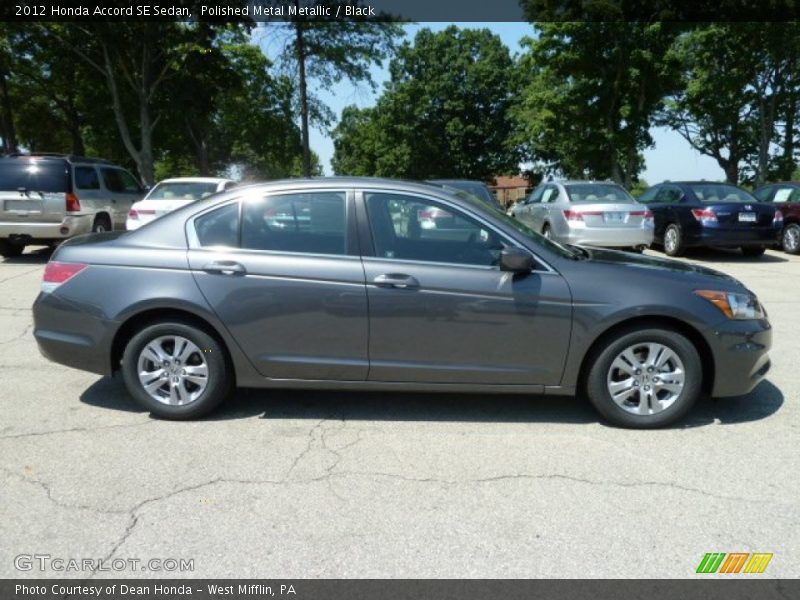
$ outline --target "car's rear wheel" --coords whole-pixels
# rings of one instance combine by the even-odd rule
[[[696,348],[685,336],[673,330],[658,328],[639,328],[624,332],[606,342],[593,357],[593,361],[586,380],[586,390],[590,401],[602,416],[615,425],[633,428],[654,428],[671,424],[684,416],[700,396],[702,384],[702,364]]]
[[[766,247],[762,246],[747,246],[741,247],[742,255],[749,257],[757,257],[762,255],[766,252]]]
[[[162,418],[178,420],[197,418],[207,414],[223,401],[231,391],[232,379],[227,369],[224,350],[216,339],[204,331],[191,324],[179,322],[162,322],[147,326],[132,337],[125,348],[122,361],[122,371],[126,387],[133,397],[152,413]]]
[[[20,256],[23,252],[25,247],[24,244],[14,244],[6,240],[0,240],[0,255],[4,258],[14,258]]]
[[[546,238],[548,239],[552,239],[553,237],[551,228],[549,224],[545,224],[543,227],[542,231],[542,235]]]
[[[784,251],[790,254],[796,254],[800,253],[800,225],[794,223],[790,223],[784,229],[781,238],[781,246]]]
[[[682,237],[682,233],[680,227],[675,224],[671,224],[666,229],[664,235],[664,250],[666,255],[673,257],[682,256],[685,252],[685,248]]]
[[[104,215],[99,215],[95,217],[92,229],[92,232],[96,233],[100,233],[107,232],[112,230],[112,225],[110,220],[108,216]]]

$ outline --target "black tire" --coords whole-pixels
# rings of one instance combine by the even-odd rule
[[[542,234],[545,238],[550,239],[552,239],[552,232],[551,228],[549,224],[544,224],[543,228],[542,229]]]
[[[25,245],[21,244],[14,244],[6,240],[0,240],[0,255],[4,258],[15,258],[21,255],[24,251]]]
[[[97,215],[95,218],[92,229],[92,233],[99,233],[112,231],[113,228],[110,220],[108,216],[103,214],[104,215]]]
[[[232,391],[233,379],[229,371],[224,348],[214,337],[193,325],[178,321],[170,321],[150,324],[134,335],[126,345],[122,360],[122,370],[124,382],[129,392],[137,401],[154,415],[165,419],[176,420],[187,420],[202,417],[217,407]],[[205,388],[196,399],[181,405],[170,405],[153,398],[144,388],[138,377],[138,362],[140,354],[149,343],[163,336],[176,336],[180,336],[190,341],[201,350],[208,369],[207,383]],[[169,379],[164,384],[170,386]]]
[[[758,257],[763,255],[766,250],[766,246],[745,246],[740,248],[742,253],[745,257]]]
[[[586,377],[586,392],[590,401],[599,413],[612,424],[623,427],[645,429],[662,427],[673,423],[684,417],[701,395],[702,385],[702,362],[695,346],[683,335],[673,330],[656,327],[646,327],[626,330],[608,340],[589,357],[591,367]],[[647,414],[633,414],[632,410],[643,401],[640,394],[627,411],[612,398],[607,381],[612,371],[612,364],[623,351],[638,344],[656,343],[669,348],[680,360],[683,365],[684,377],[684,386],[672,403],[658,412]]]
[[[784,251],[790,254],[800,254],[800,226],[796,223],[790,223],[784,227],[781,238],[781,246]]]
[[[686,249],[683,241],[681,228],[676,224],[670,224],[666,229],[664,235],[664,251],[666,255],[673,257],[678,257],[683,255]]]

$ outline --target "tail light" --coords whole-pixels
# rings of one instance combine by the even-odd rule
[[[783,214],[781,210],[776,210],[773,220],[773,224],[778,224],[783,222],[784,218]]]
[[[156,210],[150,209],[131,209],[128,214],[128,218],[132,220],[138,220],[140,216],[147,215],[154,215]]]
[[[643,211],[631,211],[629,216],[638,216],[642,218],[645,224],[652,223],[654,220],[654,213],[648,209]]]
[[[89,265],[82,263],[71,263],[65,262],[51,261],[46,264],[43,279],[41,286],[41,291],[45,293],[49,293],[53,291],[61,285],[85,269]]]
[[[81,207],[79,199],[77,195],[71,192],[66,194],[66,212],[77,212],[81,210]]]
[[[583,222],[583,215],[580,211],[570,210],[572,209],[563,210],[565,218],[569,221],[573,221],[574,222],[579,221]]]
[[[713,209],[692,209],[692,213],[696,220],[703,222],[712,222],[716,223],[718,221],[716,213]]]

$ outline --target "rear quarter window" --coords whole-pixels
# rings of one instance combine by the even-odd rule
[[[235,202],[204,214],[195,219],[194,226],[200,245],[204,247],[222,246],[229,247],[237,247],[239,234],[239,203]]]

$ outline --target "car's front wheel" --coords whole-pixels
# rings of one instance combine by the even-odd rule
[[[133,336],[125,347],[122,362],[123,379],[128,390],[135,399],[152,413],[166,419],[181,420],[201,417],[217,407],[231,393],[232,379],[227,369],[224,350],[216,339],[204,331],[191,324],[176,321],[155,323],[147,326]]]
[[[639,328],[626,331],[607,341],[591,358],[592,362],[586,381],[586,390],[590,401],[602,416],[615,425],[633,428],[654,428],[671,424],[684,416],[700,396],[702,385],[702,363],[696,348],[689,339],[674,330],[658,328]]]
[[[796,223],[790,223],[783,230],[781,238],[781,246],[784,251],[790,254],[796,254],[800,253],[800,226]]]

